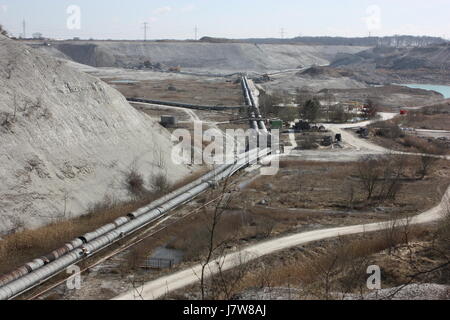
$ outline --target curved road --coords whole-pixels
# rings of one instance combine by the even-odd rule
[[[218,265],[222,265],[222,271],[227,270],[265,255],[271,254],[278,251],[319,240],[334,238],[339,236],[350,235],[367,232],[372,232],[387,229],[392,226],[392,221],[378,223],[368,224],[334,228],[304,232],[275,239],[256,244],[235,252],[227,254],[226,256],[213,261],[209,264],[207,269],[210,275],[219,272]],[[199,264],[189,268],[164,277],[151,281],[140,287],[117,297],[113,300],[134,300],[139,299],[149,300],[163,297],[169,292],[194,284],[199,281],[199,276],[201,272],[201,265]],[[450,187],[443,198],[441,203],[437,206],[423,213],[412,218],[408,221],[405,219],[396,221],[397,225],[408,223],[411,225],[429,223],[440,219],[449,202],[450,196]]]
[[[275,252],[311,242],[340,236],[357,234],[367,232],[372,232],[387,229],[392,226],[393,221],[350,226],[317,230],[295,234],[259,243],[226,255],[209,263],[207,270],[207,274],[211,275],[217,273],[220,265],[222,271],[228,270],[241,264]],[[137,288],[115,298],[114,300],[149,300],[163,297],[168,293],[181,288],[194,284],[199,281],[201,272],[201,265],[198,264],[192,267],[158,279],[148,282],[141,287]],[[354,147],[358,150],[364,149],[381,153],[391,152],[389,150],[358,138],[343,129],[359,126],[364,126],[370,123],[370,121],[355,124],[331,125],[330,130],[336,133],[341,133],[346,142]],[[435,207],[414,217],[409,220],[403,219],[395,222],[400,225],[407,223],[411,225],[416,224],[423,224],[433,222],[439,220],[444,212],[448,208],[450,196],[450,186],[442,199],[441,203]],[[384,120],[393,118],[395,114],[386,114],[380,114]]]

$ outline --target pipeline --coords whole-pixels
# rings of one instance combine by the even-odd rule
[[[250,126],[259,133],[260,129],[264,134],[268,134],[268,131],[264,122],[261,115],[258,104],[257,104],[251,89],[248,84],[248,80],[246,76],[243,76],[241,79],[242,88],[243,88],[245,102],[249,107],[250,116],[253,120],[250,121]],[[255,120],[259,118],[261,120]]]
[[[117,228],[131,220],[139,217],[140,216],[190,190],[200,184],[211,179],[224,171],[233,164],[224,164],[207,173],[198,179],[172,192],[153,202],[148,205],[117,219],[113,222],[105,225],[92,232],[83,235],[75,239],[70,242],[46,255],[29,262],[7,274],[0,277],[0,287],[1,287],[27,274],[32,272],[70,252],[95,239]],[[248,154],[241,154],[237,156],[238,161]],[[258,150],[254,149],[249,152],[251,156]]]
[[[241,106],[212,106],[200,105],[181,103],[169,101],[152,100],[150,99],[137,98],[127,97],[127,101],[132,102],[138,102],[151,104],[169,106],[188,109],[207,111],[218,111],[237,110],[241,108]]]
[[[39,284],[56,274],[62,271],[69,266],[86,258],[146,226],[164,214],[191,200],[212,186],[214,186],[220,181],[232,175],[239,170],[254,162],[270,153],[270,149],[254,150],[239,156],[234,164],[223,166],[219,169],[226,168],[219,173],[215,172],[215,175],[208,172],[210,179],[202,181],[197,185],[186,191],[187,185],[173,193],[179,194],[171,199],[153,208],[148,206],[149,211],[143,212],[132,218],[129,216],[120,218],[123,224],[108,232],[108,228],[103,227],[99,229],[99,233],[103,234],[86,243],[80,239],[73,245],[78,245],[81,240],[83,243],[82,247],[79,246],[53,260],[48,262],[37,269],[11,281],[5,285],[0,287],[0,300],[10,299]],[[184,192],[179,191],[183,188]]]
[[[117,219],[112,223],[103,226],[92,232],[85,234],[44,256],[27,263],[13,271],[0,277],[0,289],[2,289],[11,283],[21,279],[30,274],[38,274],[42,268],[72,253],[79,254],[82,246],[86,244],[90,244],[95,240],[106,237],[109,233],[114,232],[134,221],[138,221],[143,216],[146,224],[150,223],[167,211],[162,211],[157,207],[164,207],[165,203],[169,203],[173,200],[185,195],[189,194],[191,190],[196,190],[199,186],[203,185],[215,177],[220,176],[229,171],[233,165],[222,165],[206,174],[202,177],[178,189],[140,209],[125,216]],[[255,110],[250,113],[251,117],[250,125],[255,130],[257,135],[261,135],[258,129],[260,129],[266,134],[268,133],[263,120],[254,120],[262,117],[248,84],[248,79],[244,76],[242,79],[242,85],[246,103],[250,108]],[[245,154],[238,155],[236,164],[241,163],[247,156],[251,159],[259,149],[254,149]],[[82,255],[86,252],[88,246],[82,247]],[[133,229],[126,229],[125,232],[129,232]],[[124,232],[119,233],[123,238]],[[153,216],[148,215],[153,212]],[[158,215],[155,210],[160,213]],[[187,201],[193,198],[188,198]]]

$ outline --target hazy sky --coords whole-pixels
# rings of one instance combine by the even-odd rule
[[[379,36],[399,34],[428,35],[450,38],[450,0],[315,0],[311,1],[291,0],[176,0],[168,1],[150,0],[0,0],[0,23],[15,36],[22,34],[22,22],[25,18],[28,37],[35,32],[41,32],[44,36],[56,38],[70,38],[74,37],[108,39],[142,39],[144,35],[142,22],[148,22],[150,28],[148,38],[153,39],[169,38],[174,39],[194,38],[194,29],[197,24],[199,37],[206,36],[235,38],[258,37],[281,37],[284,28],[284,37],[328,35],[335,36],[366,36],[370,34]]]

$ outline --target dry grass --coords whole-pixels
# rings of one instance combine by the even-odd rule
[[[423,237],[428,232],[421,228],[409,229],[408,239],[404,233],[398,232],[394,243],[383,232],[353,237],[346,237],[328,241],[324,244],[309,244],[302,250],[294,249],[262,259],[262,261],[255,262],[251,272],[244,277],[234,293],[238,294],[250,288],[263,289],[268,289],[276,287],[289,287],[300,288],[306,295],[298,298],[332,299],[331,293],[341,293],[360,292],[366,284],[367,277],[366,268],[373,263],[373,255],[395,246],[396,247],[414,239]]]
[[[115,88],[127,97],[138,97],[147,99],[178,102],[205,105],[221,105],[236,106],[243,105],[243,98],[240,84],[236,84],[228,82],[215,82],[193,79],[172,79],[170,80],[149,80],[131,84],[111,83]]]
[[[10,271],[14,268],[33,259],[46,254],[79,236],[92,231],[121,217],[144,206],[162,196],[164,192],[146,192],[139,192],[139,196],[132,200],[124,202],[116,202],[107,197],[101,202],[91,207],[86,215],[76,218],[64,221],[59,221],[37,229],[21,231],[4,237],[0,244],[0,273],[4,273]],[[206,168],[193,174],[169,188],[165,188],[165,192],[170,192],[184,185],[193,181],[207,172]],[[135,176],[124,175],[130,179]]]
[[[418,153],[424,153],[441,155],[450,153],[448,146],[445,142],[430,138],[423,138],[401,130],[400,127],[405,127],[441,130],[447,130],[447,123],[450,123],[450,116],[447,114],[439,114],[427,115],[425,110],[411,112],[405,117],[398,117],[391,120],[377,122],[369,126],[371,128],[369,138],[375,143],[389,149],[407,152]]]
[[[240,198],[239,206],[252,208],[264,198],[270,208],[288,208],[351,210],[355,212],[363,212],[370,211],[377,207],[382,206],[388,208],[387,212],[394,212],[398,211],[414,213],[418,210],[429,209],[439,201],[442,193],[450,182],[447,163],[443,161],[437,161],[429,171],[426,179],[420,181],[416,173],[420,167],[420,159],[416,157],[406,157],[403,170],[403,174],[399,183],[400,190],[397,194],[395,199],[388,199],[382,203],[376,198],[367,201],[367,192],[363,189],[354,163],[323,163],[289,160],[280,162],[281,169],[276,176],[270,177],[258,178],[248,185]],[[380,189],[378,185],[376,192],[378,194]],[[422,194],[420,198],[414,194]]]
[[[433,107],[434,106],[424,108],[421,110],[409,112],[404,118],[397,120],[402,121],[403,125],[409,127],[419,129],[449,130],[450,130],[450,109],[448,104],[443,106]]]
[[[66,221],[59,221],[37,229],[21,231],[7,236],[1,241],[0,252],[0,273],[11,271],[11,269],[60,247],[65,243],[75,238],[113,221],[117,218],[124,216],[133,211],[147,204],[156,198],[156,196],[148,194],[138,200],[127,202],[117,203],[106,198],[103,203],[100,203],[92,207],[86,215]]]
[[[336,297],[331,293],[360,293],[366,285],[367,275],[366,271],[368,266],[372,264],[375,259],[374,255],[394,246],[398,248],[406,243],[430,233],[422,228],[409,228],[407,235],[399,230],[394,243],[381,232],[346,237],[307,244],[298,248],[293,248],[252,261],[227,272],[221,275],[217,275],[210,279],[208,284],[209,294],[208,298],[215,299],[223,299],[224,287],[217,283],[220,279],[221,283],[228,283],[226,297],[238,297],[248,289],[266,291],[278,287],[300,289],[293,292],[303,291],[301,296],[294,295],[290,298],[311,299],[332,299]],[[198,296],[199,286],[195,285],[187,290],[192,297]],[[180,292],[171,293],[170,298],[183,299],[187,297]],[[186,288],[181,291],[186,292]]]

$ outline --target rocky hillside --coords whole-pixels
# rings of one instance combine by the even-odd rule
[[[33,45],[50,54],[55,54],[55,49],[76,62],[96,67],[134,67],[148,60],[155,64],[159,63],[169,67],[179,66],[184,70],[196,70],[212,72],[264,72],[295,68],[304,66],[329,64],[339,53],[354,54],[368,48],[367,47],[349,46],[327,46],[255,44],[251,43],[218,43],[196,42],[159,42],[103,41],[67,41],[65,42],[51,42],[50,46],[34,43]]]
[[[129,195],[123,184],[125,173],[133,167],[144,175],[148,189],[151,174],[170,173],[169,179],[173,181],[187,175],[189,169],[174,165],[171,161],[170,135],[167,131],[129,105],[121,94],[98,79],[70,68],[65,63],[41,54],[29,47],[8,39],[0,35],[0,176],[2,181],[0,185],[0,235],[20,226],[35,227],[60,219],[81,215],[92,205],[100,202],[106,196],[116,199],[127,199]]]
[[[377,37],[358,37],[354,38],[321,36],[323,37],[298,37],[290,39],[271,38],[263,39],[244,39],[239,41],[255,43],[286,44],[291,44],[295,43],[299,44],[320,45],[330,45],[353,46],[362,46],[373,47],[377,46],[390,47],[421,47],[431,45],[435,45],[449,42],[439,37],[418,36],[398,35],[397,36]]]
[[[369,72],[368,76],[373,79],[379,76],[385,76],[389,79],[397,79],[415,80],[424,82],[439,83],[443,83],[450,82],[450,45],[446,44],[432,46],[411,48],[379,47],[374,48],[354,54],[339,54],[330,66],[337,68],[342,68],[365,73]]]

